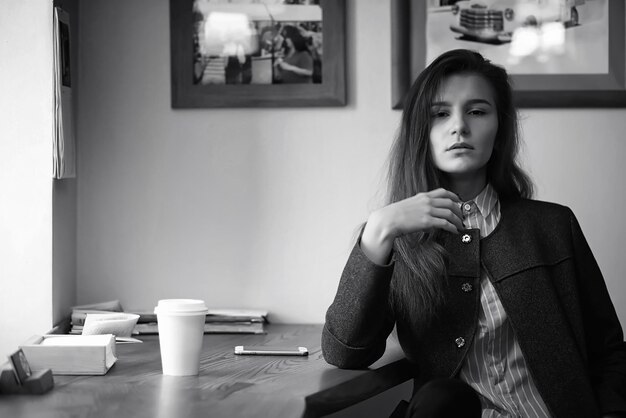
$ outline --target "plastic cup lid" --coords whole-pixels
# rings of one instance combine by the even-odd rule
[[[161,312],[187,314],[207,313],[208,309],[203,300],[189,299],[166,299],[158,301],[157,307],[155,307],[155,312]]]

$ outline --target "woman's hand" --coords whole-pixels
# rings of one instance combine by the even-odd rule
[[[414,232],[431,232],[440,229],[455,233],[463,229],[462,214],[460,207],[460,200],[457,195],[447,190],[441,188],[429,192],[421,193],[384,207],[372,213],[367,222],[361,238],[361,248],[369,259],[378,264],[387,264],[395,238]]]
[[[416,232],[431,232],[436,229],[442,229],[453,233],[457,233],[464,228],[462,221],[462,213],[460,207],[461,202],[458,196],[450,191],[441,188],[425,193],[419,193],[414,196],[389,205],[381,210],[387,224],[391,226],[391,233],[396,237]]]

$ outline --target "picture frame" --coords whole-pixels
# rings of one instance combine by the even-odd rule
[[[617,0],[606,0],[608,4],[608,71],[604,73],[576,74],[511,74],[516,105],[521,108],[626,107],[626,98],[625,7],[624,2]],[[426,38],[427,2],[423,0],[391,0],[392,76],[392,109],[402,109],[405,95],[417,75],[425,68],[427,51]],[[468,41],[467,49],[473,49]]]
[[[26,381],[32,374],[32,372],[29,364],[22,349],[19,349],[10,355],[9,354],[9,359],[14,373],[17,380],[18,384],[23,385]]]
[[[273,74],[270,84],[256,84],[252,82],[245,84],[199,84],[194,78],[194,48],[194,17],[194,3],[200,0],[170,0],[171,93],[171,108],[282,107],[340,106],[346,105],[345,44],[345,0],[318,0],[322,18],[321,25],[323,55],[319,71],[321,82],[286,84],[274,84]],[[275,59],[272,51],[272,64]]]

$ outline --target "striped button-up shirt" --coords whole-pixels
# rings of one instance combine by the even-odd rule
[[[477,330],[459,377],[470,385],[480,394],[482,406],[482,418],[519,417],[543,418],[551,416],[534,383],[509,320],[495,289],[483,270],[480,285],[480,307]],[[479,228],[481,237],[489,235],[496,227],[500,219],[500,205],[497,194],[491,185],[487,185],[474,200],[462,203],[463,220],[465,228]]]

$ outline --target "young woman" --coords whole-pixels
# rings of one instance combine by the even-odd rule
[[[415,390],[406,416],[433,417],[536,417],[581,418],[626,416],[626,350],[622,330],[600,271],[573,213],[565,206],[532,200],[532,182],[517,164],[518,136],[517,116],[507,73],[475,52],[457,49],[442,54],[420,74],[408,93],[400,130],[390,154],[388,204],[370,215],[344,269],[335,299],[328,310],[321,344],[326,361],[342,368],[366,368],[384,353],[386,340],[395,325],[400,343],[415,372]]]
[[[313,58],[308,48],[306,38],[303,37],[299,29],[291,25],[286,25],[282,32],[285,42],[285,56],[276,60],[274,65],[281,71],[280,76],[283,83],[312,83],[312,79],[314,66]]]

